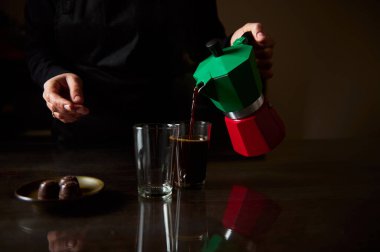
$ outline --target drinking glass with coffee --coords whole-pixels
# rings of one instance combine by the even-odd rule
[[[211,123],[203,121],[196,121],[191,124],[187,122],[179,123],[179,128],[178,137],[171,137],[175,144],[174,151],[175,149],[175,158],[173,159],[174,179],[175,186],[182,188],[202,188],[205,183],[209,144],[211,131]]]

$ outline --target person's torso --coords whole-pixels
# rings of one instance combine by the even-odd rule
[[[212,7],[212,0],[191,0],[173,1],[151,0],[55,0],[56,4],[55,23],[55,46],[61,61],[65,67],[77,74],[83,79],[87,102],[92,102],[95,107],[105,106],[103,100],[107,100],[111,107],[123,100],[127,107],[131,104],[155,104],[159,101],[165,101],[168,94],[167,90],[177,75],[182,73],[184,66],[183,55],[189,45],[207,51],[204,45],[209,34],[212,36],[216,33],[221,36],[219,24],[216,17],[207,14]]]
[[[176,48],[172,47],[174,43],[170,43],[168,31],[170,24],[169,16],[165,7],[160,1],[114,0],[110,1],[100,0],[93,0],[89,1],[83,0],[58,0],[56,8],[55,31],[55,39],[58,52],[65,62],[65,63],[83,65],[89,67],[93,67],[116,70],[122,68],[123,71],[128,71],[130,67],[137,71],[143,65],[147,66],[150,62],[161,59],[170,62],[167,58],[160,58],[165,55],[171,57],[175,55]]]

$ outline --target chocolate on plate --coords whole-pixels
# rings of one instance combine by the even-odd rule
[[[52,200],[54,199],[65,200],[77,199],[81,197],[82,195],[79,183],[77,177],[73,176],[63,176],[59,181],[55,180],[46,180],[40,183],[38,191],[38,200]]]
[[[60,186],[59,195],[59,199],[62,200],[67,200],[78,199],[80,196],[81,198],[81,191],[78,183],[72,181],[68,181],[66,182]]]
[[[46,180],[41,183],[38,190],[38,198],[39,200],[43,200],[58,199],[58,195],[60,190],[60,187],[57,181],[51,180]]]
[[[60,187],[61,186],[65,183],[68,182],[74,182],[78,184],[79,186],[79,184],[78,180],[76,176],[65,176],[61,178],[59,182]]]

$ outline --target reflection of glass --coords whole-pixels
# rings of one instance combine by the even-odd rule
[[[172,226],[171,203],[171,197],[163,199],[146,199],[139,196],[139,217],[137,239],[137,247],[136,251],[140,252],[147,251],[145,252],[158,251],[165,251],[169,252],[173,251],[173,230]]]
[[[178,190],[177,195],[175,223],[175,247],[176,251],[201,251],[201,248],[204,247],[208,239],[207,218],[207,211],[205,201],[205,195],[203,190]]]

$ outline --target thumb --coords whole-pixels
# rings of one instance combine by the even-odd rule
[[[247,32],[251,32],[256,44],[263,46],[264,45],[268,42],[268,38],[264,31],[263,27],[261,23],[252,23],[246,25]]]
[[[259,32],[254,33],[256,32],[252,32],[255,40],[259,45],[262,45],[266,43],[266,35],[261,31],[257,31]]]
[[[82,81],[78,76],[74,75],[69,75],[66,77],[66,81],[69,89],[70,95],[71,100],[76,104],[83,104],[84,100],[82,86]]]
[[[263,30],[262,24],[260,23],[246,23],[246,24],[234,32],[234,33],[231,39],[231,44],[238,38],[242,36],[246,33],[251,33],[254,40],[254,43],[259,44],[261,44],[265,42],[266,38],[266,36]]]

